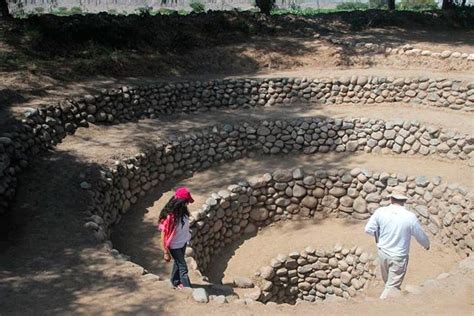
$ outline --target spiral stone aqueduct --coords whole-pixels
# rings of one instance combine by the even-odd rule
[[[375,278],[375,255],[356,245],[346,248],[335,235],[333,248],[313,248],[310,243],[289,253],[275,253],[272,259],[256,271],[250,271],[242,285],[235,279],[233,286],[253,288],[252,292],[238,298],[235,294],[225,297],[229,287],[208,283],[207,273],[222,251],[237,241],[254,236],[278,222],[318,220],[322,218],[344,219],[364,222],[377,207],[387,204],[387,196],[396,185],[406,187],[410,196],[409,207],[419,218],[430,237],[444,247],[454,250],[460,261],[471,255],[474,245],[473,235],[474,205],[472,187],[448,182],[440,176],[425,176],[422,170],[413,175],[389,170],[375,171],[365,168],[345,168],[343,162],[338,167],[307,170],[296,165],[289,169],[266,170],[227,184],[214,193],[206,193],[205,204],[193,209],[191,222],[192,238],[187,254],[192,274],[207,292],[193,293],[194,300],[188,299],[189,304],[208,301],[212,304],[231,302],[249,305],[263,303],[262,308],[273,308],[272,303],[316,302],[349,299],[363,295]],[[135,278],[147,280],[159,288],[166,289],[166,282],[148,271],[149,267],[130,262],[127,253],[121,254],[112,245],[111,237],[113,229],[128,219],[128,213],[136,211],[138,202],[161,186],[172,182],[175,186],[199,173],[245,159],[276,156],[283,160],[287,157],[360,154],[446,162],[464,167],[471,173],[465,176],[472,178],[474,139],[472,133],[430,124],[426,120],[370,117],[365,116],[338,118],[317,116],[289,117],[283,116],[212,123],[185,133],[178,132],[165,139],[158,139],[133,156],[117,159],[114,165],[102,165],[99,176],[92,180],[84,179],[79,186],[89,192],[90,198],[84,208],[84,222],[81,228],[112,261],[125,262]],[[103,90],[100,94],[67,99],[58,104],[29,111],[19,126],[0,137],[0,209],[5,213],[15,202],[16,193],[22,185],[22,171],[35,165],[35,160],[73,134],[92,126],[132,124],[143,119],[150,120],[175,115],[182,119],[223,110],[244,113],[266,108],[336,107],[347,105],[376,108],[379,104],[417,108],[448,115],[460,112],[471,118],[474,107],[474,82],[445,78],[359,75],[322,78],[279,77],[171,82],[161,82],[140,86],[126,86]],[[426,55],[412,48],[398,50],[421,58]],[[468,53],[453,57],[472,62]],[[452,58],[440,54],[429,58]]]

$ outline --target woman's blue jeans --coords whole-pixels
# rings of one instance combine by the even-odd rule
[[[185,256],[186,244],[184,247],[177,249],[170,249],[170,253],[174,261],[171,276],[171,282],[173,286],[177,286],[181,284],[185,287],[191,287],[191,285],[188,274],[188,270],[187,265],[185,261]]]

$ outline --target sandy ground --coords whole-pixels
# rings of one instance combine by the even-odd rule
[[[289,221],[275,224],[261,230],[256,236],[246,240],[237,242],[231,245],[219,256],[220,260],[211,265],[209,273],[209,278],[216,280],[222,279],[224,283],[232,282],[235,277],[242,276],[252,277],[254,273],[261,267],[269,264],[272,258],[276,258],[276,254],[288,254],[293,251],[300,251],[310,245],[315,249],[331,249],[339,242],[349,249],[353,246],[361,246],[367,251],[375,255],[377,250],[373,238],[364,233],[364,222],[359,221],[336,219],[313,220],[293,222]],[[407,277],[404,281],[404,285],[409,284],[419,285],[429,278],[435,278],[441,273],[450,271],[455,265],[459,259],[455,251],[448,249],[434,241],[430,251],[426,251],[413,240]]]

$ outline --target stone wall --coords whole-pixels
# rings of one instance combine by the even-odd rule
[[[363,251],[360,247],[355,246],[350,249],[338,244],[332,249],[326,250],[309,247],[299,252],[293,252],[287,255],[280,255],[270,261],[270,265],[258,269],[256,283],[261,289],[260,301],[293,304],[300,300],[313,302],[338,297],[349,298],[355,296],[358,291],[363,291],[369,280],[375,278],[375,268],[373,255]]]
[[[439,177],[429,179],[423,176],[416,177],[399,174],[375,173],[357,168],[350,170],[322,170],[309,174],[304,173],[299,169],[291,170],[278,170],[236,185],[229,186],[227,190],[220,191],[207,200],[201,211],[193,215],[194,219],[191,224],[193,238],[190,244],[192,249],[189,253],[195,259],[195,268],[204,273],[212,259],[226,246],[246,233],[255,232],[257,227],[266,226],[275,221],[308,218],[314,217],[317,213],[323,216],[350,217],[359,220],[367,220],[375,209],[389,204],[388,194],[397,186],[405,187],[410,198],[407,203],[409,209],[415,213],[428,232],[439,237],[445,245],[457,248],[460,254],[470,254],[474,248],[473,229],[474,225],[474,194],[459,186],[443,183]]]
[[[334,213],[359,219],[366,219],[375,208],[385,203],[384,199],[393,186],[401,184],[409,187],[409,193],[417,204],[415,210],[429,230],[435,234],[441,232],[445,242],[455,245],[464,252],[472,251],[472,195],[463,188],[442,184],[438,178],[432,180],[385,173],[374,174],[356,169],[350,172],[335,171],[318,173],[307,177],[299,171],[294,173],[280,172],[233,186],[212,196],[201,212],[195,215],[192,248],[196,249],[196,265],[201,271],[205,271],[212,255],[245,232],[277,220],[313,216],[315,212]],[[448,137],[442,141],[445,131],[431,130],[405,122],[391,123],[373,120],[342,120],[307,118],[295,120],[284,120],[229,124],[182,137],[158,146],[150,151],[117,163],[116,168],[102,172],[103,178],[93,190],[94,203],[89,211],[90,217],[86,225],[101,242],[107,239],[111,228],[132,205],[151,188],[169,179],[191,176],[195,172],[224,162],[258,154],[294,153],[299,152],[309,154],[333,150],[338,151],[372,150],[383,145],[385,150],[396,153],[394,139],[407,139],[412,135],[422,147],[423,135],[431,138],[423,140],[427,144],[425,154],[439,155],[438,147],[454,139]],[[459,136],[455,146],[464,143],[456,157],[468,146],[465,138]],[[403,144],[398,147],[408,152],[414,149]],[[392,144],[386,140],[389,130]],[[348,145],[353,140],[354,146]]]
[[[98,95],[77,99],[71,103],[81,109],[82,124],[100,122],[118,123],[146,117],[154,118],[158,115],[176,112],[186,112],[226,107],[236,108],[241,107],[271,106],[277,104],[287,104],[297,102],[314,102],[322,104],[332,104],[349,103],[364,104],[388,102],[405,102],[470,111],[474,110],[474,83],[443,79],[378,77],[354,76],[350,77],[317,79],[297,78],[265,78],[163,83],[140,87],[124,87],[105,91]]]
[[[350,41],[333,38],[328,38],[329,41],[335,44],[353,47],[377,53],[383,53],[389,55],[398,55],[402,57],[407,56],[418,56],[435,58],[443,60],[455,60],[460,61],[465,60],[472,63],[474,60],[474,53],[445,50],[443,51],[434,52],[430,50],[416,48],[410,44],[406,44],[401,46],[393,46],[392,44],[382,43],[381,44],[377,43],[358,41]]]
[[[0,137],[0,215],[6,211],[10,201],[15,195],[18,173],[29,164],[35,155],[61,142],[68,134],[72,134],[80,127],[88,127],[90,123],[111,124],[133,121],[147,117],[152,118],[171,113],[199,111],[205,111],[224,107],[237,108],[291,104],[295,102],[313,102],[327,104],[349,103],[410,102],[470,111],[474,104],[474,83],[428,78],[354,77],[323,79],[301,79],[289,78],[221,80],[172,83],[160,83],[143,87],[126,87],[106,90],[99,94],[65,100],[59,104],[29,111],[18,127]],[[274,153],[288,152],[288,148],[306,147],[307,152],[335,150],[339,151],[361,149],[368,151],[391,150],[398,152],[429,154],[436,152],[452,158],[467,159],[472,147],[470,136],[447,133],[443,135],[435,128],[420,127],[418,122],[398,122],[380,129],[378,121],[367,119],[359,123],[372,129],[359,130],[358,135],[350,134],[352,122],[341,126],[320,129],[318,138],[310,140],[301,136],[284,135],[276,142],[272,141],[274,135],[249,133],[248,142],[266,137],[264,148]],[[380,133],[389,129],[387,137]],[[339,139],[342,132],[348,137]],[[267,133],[265,128],[261,128],[261,133]],[[396,134],[395,139],[388,136]]]

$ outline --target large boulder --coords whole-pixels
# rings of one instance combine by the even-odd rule
[[[260,276],[266,280],[270,280],[272,279],[274,275],[274,271],[272,267],[268,266],[265,266],[260,269]]]
[[[312,209],[316,208],[317,204],[317,199],[311,196],[307,196],[305,197],[304,197],[301,203],[304,207],[306,207],[310,209]]]
[[[359,197],[355,199],[353,203],[353,209],[358,213],[366,213],[367,211],[367,204],[365,200],[363,198]]]
[[[341,187],[333,187],[333,188],[329,190],[329,194],[334,195],[332,196],[338,197],[338,198],[343,196],[346,195],[346,189]]]
[[[301,186],[297,185],[296,184],[293,188],[292,193],[294,197],[302,197],[306,195],[306,189]]]
[[[253,288],[254,286],[253,281],[246,277],[236,277],[233,282],[234,286],[238,288]]]
[[[289,170],[277,169],[273,174],[273,179],[277,182],[288,182],[293,180],[293,175],[291,171]]]
[[[250,213],[250,217],[255,221],[263,221],[267,219],[269,215],[269,213],[267,209],[265,208],[256,208],[258,209],[253,209]]]
[[[195,288],[192,293],[192,296],[195,301],[201,303],[208,303],[209,301],[209,297],[207,291],[203,288]]]

